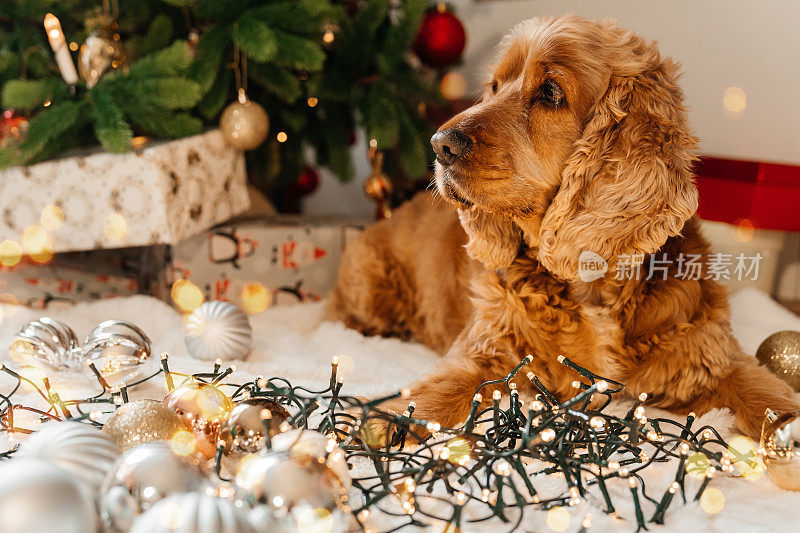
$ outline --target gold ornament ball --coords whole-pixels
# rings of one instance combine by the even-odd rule
[[[796,392],[800,392],[800,331],[787,330],[775,333],[766,338],[757,349],[756,354],[757,359],[773,373],[780,377],[790,385]]]
[[[393,190],[393,186],[389,177],[382,173],[374,173],[365,180],[364,187],[366,195],[371,199],[375,201],[385,200],[390,196]]]
[[[239,100],[230,104],[224,109],[220,119],[220,127],[225,142],[236,149],[245,150],[253,149],[261,145],[266,138],[269,130],[269,117],[262,106],[240,94]]]
[[[180,417],[172,410],[161,403],[154,400],[136,400],[121,405],[105,424],[103,430],[121,450],[126,450],[152,441],[169,440],[179,430],[184,429],[184,425]]]
[[[168,393],[163,400],[163,404],[177,413],[186,427],[190,429],[196,441],[196,450],[207,458],[214,457],[216,450],[216,445],[221,423],[226,419],[234,404],[227,395],[214,385],[189,380]]]

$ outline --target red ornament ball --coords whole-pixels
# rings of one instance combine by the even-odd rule
[[[319,185],[320,178],[317,172],[314,168],[306,166],[303,169],[296,184],[296,192],[301,196],[305,196],[310,194],[316,190]]]
[[[466,39],[465,29],[460,21],[453,13],[439,10],[434,10],[425,15],[414,45],[415,52],[424,63],[430,66],[441,69],[456,63],[461,57],[465,47]]]

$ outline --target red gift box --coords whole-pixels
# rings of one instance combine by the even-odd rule
[[[737,160],[708,157],[702,157],[695,167],[695,171],[700,198],[698,213],[704,219],[734,224],[744,219],[748,220],[757,228],[787,231],[800,231],[800,166]]]

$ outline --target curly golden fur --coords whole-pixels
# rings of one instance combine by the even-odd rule
[[[571,396],[574,373],[556,361],[560,353],[598,374],[623,382],[629,395],[648,394],[650,404],[682,413],[726,406],[734,412],[740,430],[757,438],[766,406],[783,412],[799,407],[790,387],[745,355],[730,331],[726,290],[712,280],[676,276],[680,254],[709,254],[695,217],[697,194],[691,171],[696,143],[688,123],[675,62],[661,56],[655,44],[608,21],[596,22],[571,16],[522,22],[500,44],[500,60],[479,102],[443,125],[439,132],[456,131],[468,140],[458,158],[435,165],[437,193],[456,209],[423,194],[396,210],[394,218],[374,224],[346,253],[330,304],[333,315],[366,334],[395,335],[416,339],[446,355],[434,373],[411,388],[417,416],[451,426],[464,421],[477,385],[506,374],[527,354],[534,355],[532,369],[546,386],[563,398]],[[667,277],[616,279],[616,262],[621,255],[636,258],[645,273],[654,259],[671,259]],[[594,281],[581,281],[578,257],[586,250],[607,260],[610,273]],[[531,386],[523,376],[515,381],[522,392]]]

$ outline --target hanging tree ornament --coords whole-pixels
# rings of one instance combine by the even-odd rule
[[[376,219],[383,219],[391,217],[391,211],[389,203],[393,188],[390,178],[384,174],[382,169],[383,165],[384,154],[377,150],[377,144],[374,140],[370,142],[371,146],[368,153],[372,171],[364,183],[365,194],[377,204],[376,213]]]
[[[185,343],[190,354],[197,359],[209,360],[222,359],[245,359],[250,352],[252,341],[252,330],[247,315],[235,305],[227,302],[217,300],[204,303],[191,313],[184,324]]]
[[[154,442],[129,449],[117,460],[105,482],[99,497],[100,514],[103,524],[110,532],[117,533],[129,532],[138,516],[163,499],[173,494],[203,490],[208,484],[198,466],[175,454],[167,443]]]
[[[199,493],[187,493],[185,494],[175,494],[158,502],[150,509],[137,519],[129,533],[255,533],[256,529],[248,520],[248,516],[231,501],[211,495]]]
[[[44,532],[75,533],[93,533],[97,531],[96,516],[91,491],[80,483],[80,478],[52,464],[38,459],[28,458],[19,458],[0,464],[0,533],[40,533]]]
[[[185,426],[190,429],[195,439],[196,451],[208,458],[215,456],[220,426],[233,408],[233,402],[216,386],[199,382],[189,379],[167,394],[163,400],[163,404],[176,412],[181,418]]]
[[[339,446],[335,438],[316,431],[304,429],[297,429],[278,434],[272,441],[272,451],[289,451],[292,458],[302,462],[315,462],[324,464],[339,481],[346,490],[350,488],[352,483],[344,451]]]
[[[269,118],[263,107],[259,104],[250,100],[246,95],[247,83],[247,57],[241,53],[237,47],[234,52],[235,56],[234,67],[238,96],[236,101],[230,104],[224,109],[220,118],[220,126],[225,142],[236,149],[245,150],[251,150],[261,145],[266,138],[269,130]]]
[[[130,323],[117,320],[108,320],[100,324],[91,331],[84,342],[83,349],[83,359],[87,364],[92,363],[103,378],[112,386],[116,386],[133,381],[142,377],[151,370],[152,354],[152,347],[150,339],[141,329]]]
[[[80,48],[78,56],[78,71],[89,89],[93,88],[106,72],[121,68],[125,62],[125,56],[120,39],[117,20],[118,14],[118,2],[114,0],[103,0],[103,13],[91,23],[96,27],[87,37],[85,42]]]
[[[787,330],[774,333],[768,337],[761,343],[756,352],[756,358],[771,371],[789,384],[796,392],[800,392],[800,331]]]
[[[463,25],[455,15],[448,11],[444,2],[438,2],[436,8],[425,15],[414,43],[414,51],[424,63],[434,68],[441,69],[452,65],[459,61],[464,50],[466,41],[466,35]]]
[[[31,457],[47,461],[63,469],[92,488],[95,492],[98,491],[111,467],[120,454],[118,449],[109,436],[93,426],[81,422],[65,421],[63,422],[52,422],[43,426],[20,446],[19,457]]]
[[[160,402],[152,400],[137,400],[121,404],[103,427],[103,430],[120,449],[126,450],[145,443],[171,439],[176,433],[185,428],[182,419],[171,409]]]

